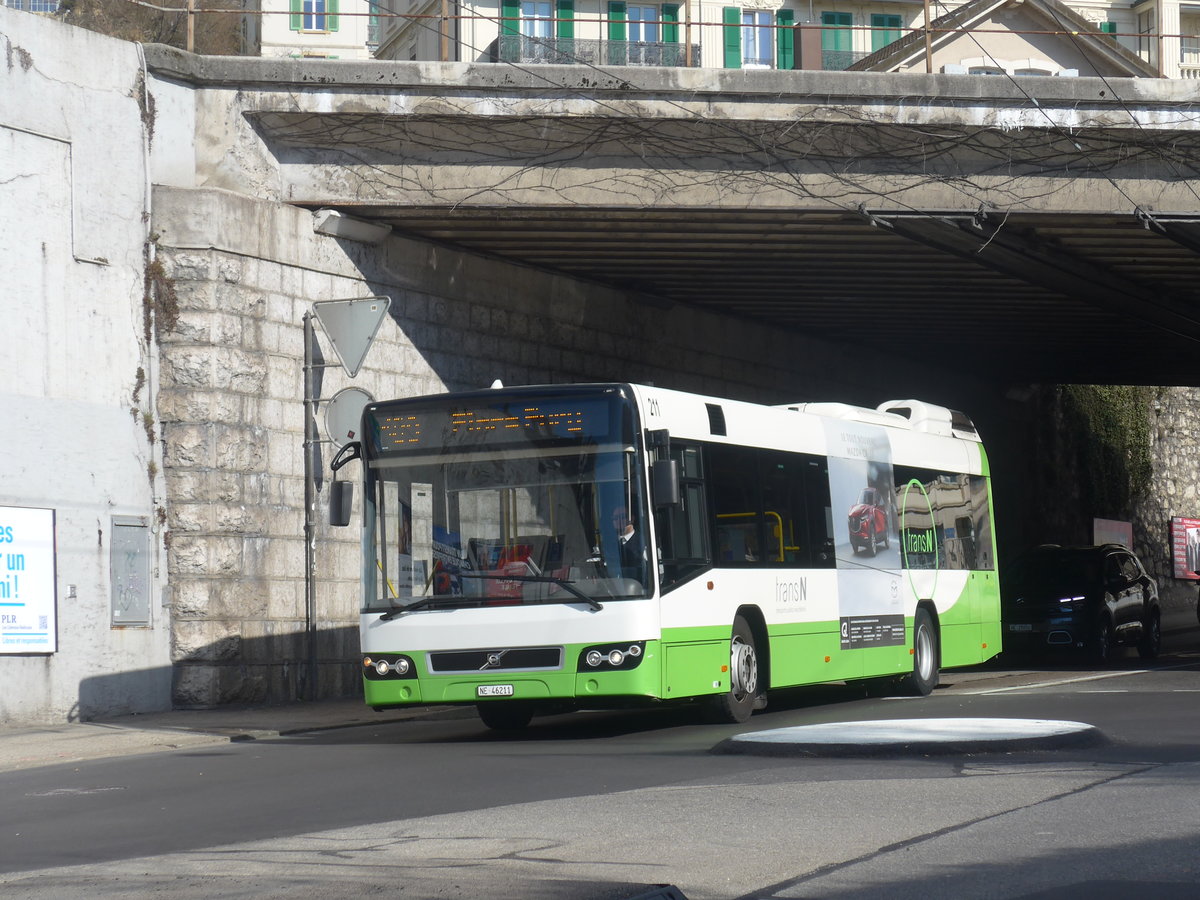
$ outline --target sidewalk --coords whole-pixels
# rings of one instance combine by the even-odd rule
[[[471,708],[423,707],[376,712],[365,705],[361,697],[286,704],[200,710],[182,710],[117,717],[95,722],[15,727],[0,726],[0,773],[26,768],[248,740],[338,728],[375,725],[422,718],[476,715]]]

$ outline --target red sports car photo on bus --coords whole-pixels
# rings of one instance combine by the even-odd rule
[[[863,489],[856,504],[849,510],[848,521],[851,547],[854,551],[865,550],[873,557],[880,545],[886,550],[889,546],[889,537],[887,515],[882,495],[877,488],[868,486]]]

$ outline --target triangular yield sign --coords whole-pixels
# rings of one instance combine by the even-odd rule
[[[391,298],[386,296],[369,297],[339,300],[317,301],[312,304],[313,313],[321,323],[341,364],[351,377],[355,377],[360,368],[380,325],[390,309]]]

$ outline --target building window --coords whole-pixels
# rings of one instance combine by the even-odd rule
[[[551,28],[552,22],[551,3],[547,0],[522,0],[521,7],[521,34],[530,37],[549,39],[552,34]]]
[[[295,31],[312,32],[334,32],[338,30],[338,0],[290,0],[290,28]]]
[[[634,42],[657,43],[660,39],[660,25],[661,17],[659,7],[655,6],[635,6],[631,5],[627,7],[628,23],[628,41]]]
[[[11,8],[24,10],[37,13],[53,13],[57,11],[59,6],[58,0],[6,0],[5,5]]]
[[[976,75],[1006,75],[1003,69],[993,66],[971,66],[968,71],[969,74]]]
[[[1185,36],[1181,38],[1181,63],[1190,66],[1195,66],[1200,65],[1200,37],[1194,36]]]
[[[309,31],[326,31],[326,0],[303,0],[303,15],[302,30]]]
[[[1148,61],[1152,60],[1153,38],[1156,26],[1154,9],[1138,14],[1138,52],[1141,57]]]
[[[889,14],[871,14],[871,51],[876,51],[900,38],[902,25],[901,16]]]
[[[822,32],[822,49],[828,51],[849,52],[852,48],[852,17],[850,13],[832,12],[822,12],[821,17],[823,27]]]
[[[742,13],[742,64],[747,67],[771,67],[773,63],[773,42],[772,14],[766,11],[750,11]]]

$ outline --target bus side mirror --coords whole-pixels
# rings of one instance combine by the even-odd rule
[[[350,525],[353,496],[353,482],[334,480],[329,483],[330,488],[329,507],[329,524],[338,528]]]
[[[681,501],[679,470],[678,463],[670,458],[652,462],[651,473],[651,484],[653,500],[657,507],[678,506]]]

